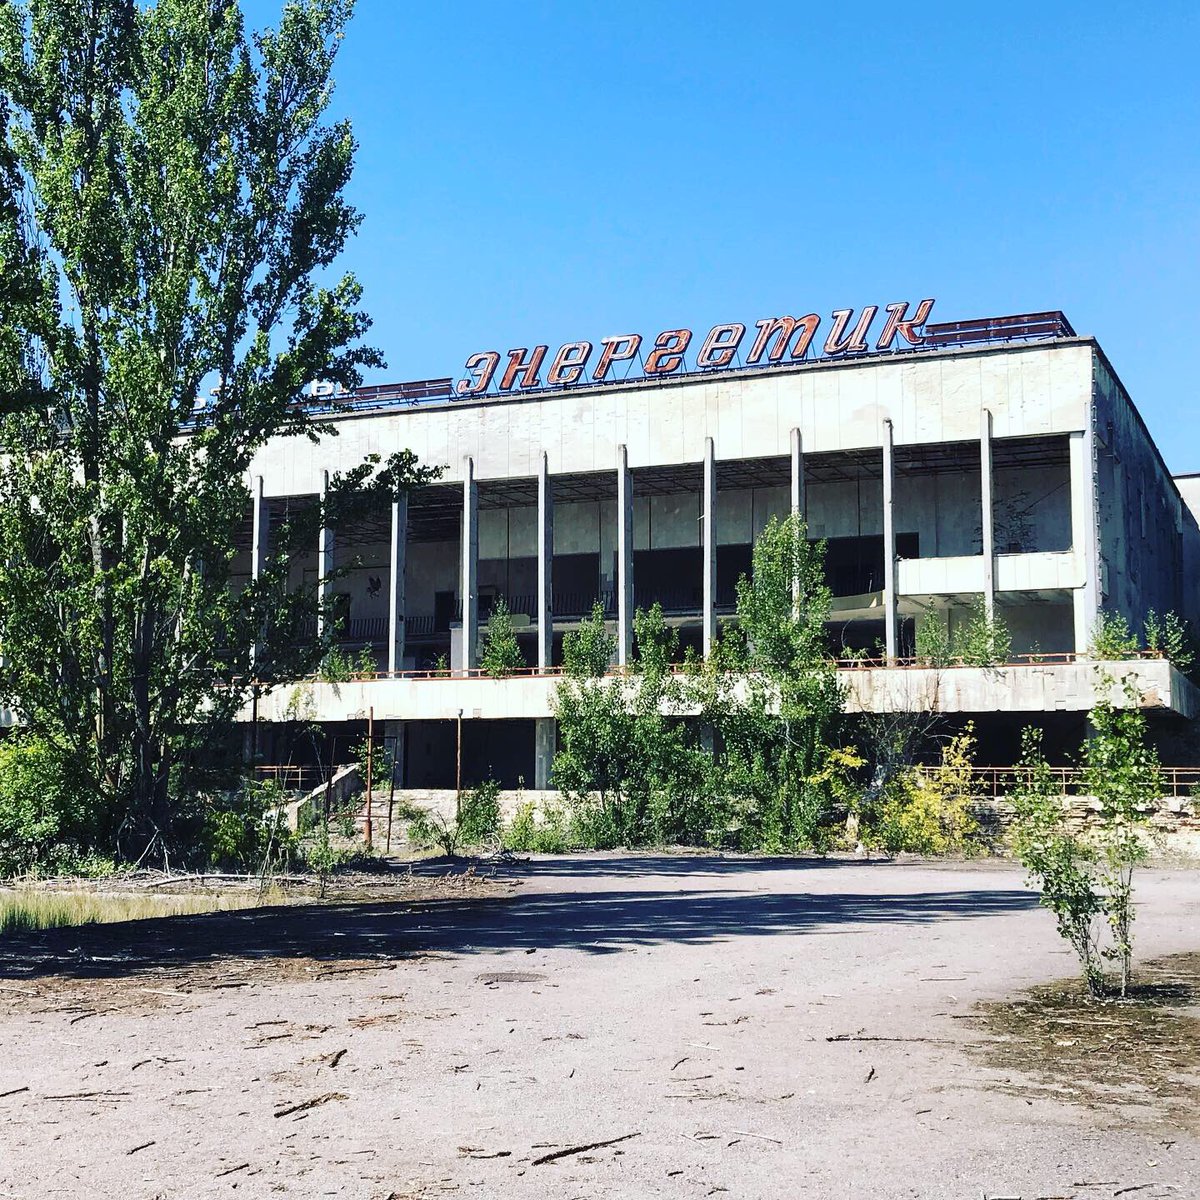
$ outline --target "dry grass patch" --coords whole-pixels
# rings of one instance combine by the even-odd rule
[[[988,1036],[972,1048],[990,1067],[1014,1073],[995,1086],[1019,1095],[1051,1097],[1128,1117],[1140,1106],[1148,1119],[1163,1119],[1194,1132],[1200,1129],[1200,965],[1200,951],[1149,961],[1137,971],[1127,999],[1089,1000],[1081,981],[1062,981],[1033,988],[1015,1000],[980,1004],[973,1022]]]
[[[47,929],[241,909],[278,901],[257,892],[217,892],[164,895],[86,891],[64,891],[29,888],[0,889],[0,935],[18,932],[34,932]]]

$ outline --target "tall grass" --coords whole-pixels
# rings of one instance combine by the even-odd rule
[[[0,936],[11,932],[43,930],[60,927],[124,921],[248,908],[270,900],[256,892],[195,894],[165,896],[87,892],[47,891],[23,889],[0,889]]]

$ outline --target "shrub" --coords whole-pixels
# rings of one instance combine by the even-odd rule
[[[609,670],[617,649],[617,640],[606,628],[603,606],[597,601],[593,606],[590,616],[581,622],[577,629],[568,631],[564,636],[563,646],[564,672],[575,679],[602,678]]]
[[[341,683],[348,682],[360,676],[374,676],[377,672],[377,665],[372,651],[365,647],[355,656],[335,645],[327,652],[318,669],[317,676],[320,681],[331,683]]]
[[[512,674],[526,665],[518,643],[510,611],[504,597],[498,597],[494,603],[487,625],[480,662],[483,673],[494,678],[501,678]]]
[[[1103,985],[1097,922],[1105,907],[1097,886],[1096,849],[1070,828],[1065,796],[1042,755],[1042,730],[1031,727],[1024,729],[1018,781],[1010,796],[1014,811],[1011,839],[1013,851],[1028,874],[1030,883],[1040,888],[1040,904],[1054,914],[1058,931],[1076,952],[1089,994],[1099,995]]]
[[[0,872],[6,875],[70,871],[84,861],[92,845],[98,815],[89,803],[89,793],[63,753],[48,740],[27,732],[17,732],[0,739]]]
[[[1131,631],[1125,617],[1118,613],[1108,613],[1102,612],[1094,625],[1088,651],[1089,658],[1102,661],[1119,661],[1137,657],[1139,650],[1138,639]]]
[[[949,662],[951,655],[950,642],[946,622],[940,615],[931,613],[920,620],[915,639],[915,653],[918,660],[927,665],[935,667],[945,666]]]
[[[1055,914],[1058,931],[1077,953],[1088,992],[1096,997],[1104,993],[1103,959],[1116,960],[1120,970],[1120,994],[1126,995],[1132,961],[1133,872],[1148,857],[1145,834],[1147,808],[1162,794],[1157,754],[1147,743],[1145,718],[1136,684],[1125,681],[1125,705],[1118,709],[1105,694],[1088,715],[1094,731],[1084,751],[1083,786],[1101,804],[1098,827],[1081,833],[1072,827],[1064,798],[1043,757],[1040,729],[1025,729],[1019,780],[1012,797],[1016,817],[1012,835],[1013,849],[1041,894],[1041,904]],[[1114,681],[1101,673],[1100,688],[1106,694]]]
[[[461,795],[456,818],[447,818],[434,811],[414,808],[404,810],[403,817],[407,822],[409,839],[416,845],[426,848],[437,846],[449,857],[454,857],[463,846],[490,846],[500,840],[499,783],[491,779]]]
[[[1009,660],[1012,647],[1011,635],[1003,619],[994,612],[989,614],[984,598],[980,595],[974,603],[968,620],[956,630],[952,643],[952,654],[965,665],[979,667],[993,667]]]
[[[488,780],[471,789],[462,796],[458,816],[458,829],[461,842],[466,845],[479,846],[495,839],[500,829],[499,783],[494,780]]]
[[[539,812],[534,802],[525,802],[518,807],[511,821],[503,831],[502,843],[507,850],[543,853],[563,853],[570,847],[567,819],[564,810],[555,806],[546,806]]]
[[[972,726],[968,726],[964,732],[952,738],[943,748],[939,767],[933,771],[911,768],[896,775],[886,786],[874,833],[874,840],[890,853],[905,851],[924,855],[971,854],[977,852],[980,829],[971,809],[979,797],[979,787],[974,775],[973,759],[975,743]]]
[[[1147,613],[1144,624],[1146,648],[1167,658],[1180,672],[1191,677],[1195,671],[1197,663],[1196,640],[1189,626],[1172,611],[1161,617],[1152,609]]]
[[[201,836],[202,850],[209,866],[217,869],[267,875],[286,868],[296,849],[295,837],[287,828],[283,815],[284,795],[276,783],[247,780],[240,790],[224,794],[212,800],[206,813]]]

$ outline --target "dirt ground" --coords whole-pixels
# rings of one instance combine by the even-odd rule
[[[0,1197],[58,1197],[488,1197],[974,1198],[1200,1198],[1199,873],[1144,872],[1137,935],[1142,972],[1138,1005],[1085,1006],[1069,981],[1075,963],[1015,870],[1001,864],[947,865],[594,855],[539,859],[442,879],[438,865],[313,904],[59,931],[0,943]]]

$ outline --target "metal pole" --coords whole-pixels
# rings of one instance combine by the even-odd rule
[[[259,703],[259,691],[257,681],[252,686],[252,700],[251,719],[252,725],[250,743],[250,768],[251,778],[256,774],[258,753],[258,725]]]
[[[366,760],[366,790],[367,794],[366,805],[365,836],[366,847],[369,851],[372,847],[372,803],[373,781],[373,741],[374,721],[372,705],[369,709],[368,722],[368,734]]]
[[[390,779],[386,840],[386,851],[390,853],[392,835],[396,766],[396,760],[398,756],[394,748],[392,754]],[[393,747],[400,739],[393,738]]]
[[[462,709],[460,709],[457,716],[456,759],[456,822],[461,818],[462,766]]]

